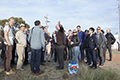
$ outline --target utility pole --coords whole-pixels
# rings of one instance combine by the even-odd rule
[[[46,21],[45,20],[46,24],[46,25],[48,29],[48,23],[51,21],[48,20],[48,16],[47,13],[45,17]]]
[[[120,36],[120,0],[118,0],[118,8],[119,20],[119,38]]]

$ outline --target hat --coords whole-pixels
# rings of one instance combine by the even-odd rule
[[[85,30],[85,32],[89,32],[89,30]]]
[[[24,27],[25,27],[25,24],[21,23],[19,27],[19,28]]]

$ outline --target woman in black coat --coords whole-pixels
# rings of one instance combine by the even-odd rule
[[[75,30],[73,30],[73,35],[71,39],[71,45],[72,49],[73,59],[74,59],[77,64],[78,62],[78,56],[80,51],[79,48],[80,39],[78,35],[77,36],[77,31]]]

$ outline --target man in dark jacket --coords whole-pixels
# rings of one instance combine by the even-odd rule
[[[52,37],[53,48],[54,52],[53,50],[54,54],[54,62],[57,62],[58,58],[56,51],[56,44],[57,46],[56,36],[60,28],[60,26],[58,25],[56,25],[56,30],[57,31],[53,32]]]
[[[89,48],[89,43],[88,45],[89,39],[89,37],[90,35],[88,30],[85,30],[85,36],[83,42],[84,47],[86,54],[87,60],[86,64],[89,66],[91,66],[91,56]]]
[[[111,44],[112,46],[115,42],[115,39],[113,35],[112,34],[110,29],[108,29],[107,32],[107,34],[105,35],[107,39],[107,47],[106,51],[108,48],[109,54],[110,59],[107,61],[112,61],[112,57]]]
[[[57,41],[56,50],[56,54],[57,52],[59,66],[57,66],[56,70],[59,70],[64,69],[64,29],[60,23],[59,21],[60,29],[57,34],[56,37],[56,43]]]
[[[97,61],[96,57],[97,51],[96,52],[97,48],[97,39],[95,35],[96,34],[93,34],[95,29],[91,27],[89,30],[90,35],[89,38],[89,44],[88,42],[90,51],[92,57],[93,65],[89,68],[96,69],[97,67]]]

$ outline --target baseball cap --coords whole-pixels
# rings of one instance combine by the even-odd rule
[[[25,27],[25,24],[21,23],[19,29],[21,27]]]

